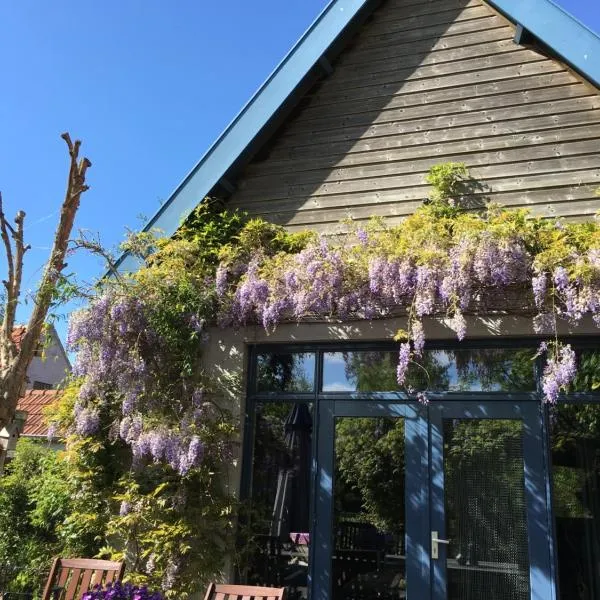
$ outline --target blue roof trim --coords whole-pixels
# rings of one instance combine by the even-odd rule
[[[144,231],[159,227],[168,237],[174,233],[184,219],[219,182],[237,158],[241,155],[293,92],[298,85],[358,13],[371,0],[332,0],[267,79],[147,224]],[[118,271],[135,271],[139,266],[139,261],[126,253],[117,261]]]
[[[492,5],[505,14],[511,20],[521,25],[549,47],[566,62],[597,87],[600,87],[600,37],[582,23],[551,0],[488,0]]]
[[[305,90],[301,87],[311,72],[328,51],[339,52],[345,38],[362,14],[366,15],[378,4],[380,0],[332,0],[286,56],[147,224],[143,231],[158,228],[170,237],[191,211],[222,182],[221,188],[228,188],[227,175],[267,138],[286,115],[292,104]],[[593,84],[600,88],[600,38],[576,19],[550,0],[485,0],[511,20],[521,25],[549,47]],[[123,254],[116,263],[118,270],[133,272],[140,266],[140,261],[128,254]]]

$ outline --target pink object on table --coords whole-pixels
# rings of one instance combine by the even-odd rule
[[[292,532],[289,534],[292,542],[296,544],[303,545],[308,545],[310,541],[310,534],[306,532],[307,533],[301,532]]]

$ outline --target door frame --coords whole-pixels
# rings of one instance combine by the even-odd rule
[[[251,468],[253,457],[254,423],[254,407],[257,402],[314,402],[314,418],[310,506],[312,539],[324,538],[319,530],[327,521],[317,520],[317,508],[320,516],[323,509],[322,503],[327,494],[331,494],[333,479],[317,464],[318,448],[332,442],[324,436],[319,417],[330,418],[335,404],[353,404],[352,410],[362,410],[371,406],[405,405],[411,407],[420,407],[404,392],[322,392],[323,368],[323,355],[328,352],[342,352],[363,350],[388,351],[397,349],[397,344],[389,342],[331,341],[311,343],[252,343],[247,345],[247,393],[244,414],[240,492],[242,498],[250,498]],[[531,485],[535,484],[536,509],[535,514],[547,533],[543,538],[538,532],[534,546],[548,552],[550,567],[544,557],[541,564],[537,552],[534,557],[535,573],[531,576],[535,584],[531,589],[545,589],[544,595],[531,597],[556,600],[558,591],[557,561],[553,511],[549,440],[550,421],[547,407],[540,402],[542,397],[540,380],[544,364],[543,358],[538,357],[535,366],[536,390],[529,392],[431,392],[429,407],[421,407],[425,429],[429,427],[428,412],[453,405],[457,411],[474,404],[490,407],[505,402],[524,405],[529,404],[539,412],[539,423],[528,434],[527,444],[529,448],[534,439],[538,449],[543,448],[543,464],[541,470],[527,471],[526,476]],[[256,356],[262,352],[315,352],[316,360],[313,391],[308,392],[259,392],[256,388],[257,375]],[[449,341],[432,341],[427,343],[427,350],[441,350],[491,348],[534,348],[539,340],[532,338],[482,338],[460,343]],[[324,560],[323,548],[316,544],[311,544],[308,572],[308,587],[311,600],[330,600],[327,594],[328,588],[322,582],[330,576]],[[431,582],[430,539],[423,538],[427,544],[418,548],[420,561],[427,573],[427,590],[417,598],[434,599]],[[598,348],[598,336],[564,338],[579,349]],[[600,403],[600,394],[578,393],[564,397],[560,401]],[[429,503],[430,488],[421,492]],[[426,517],[429,531],[429,512]],[[430,439],[426,447],[429,454]]]
[[[435,401],[426,406],[413,402],[377,400],[322,399],[318,404],[316,418],[318,425],[314,460],[315,480],[314,493],[312,558],[309,573],[311,600],[330,600],[332,586],[331,557],[333,553],[333,502],[335,419],[341,417],[381,417],[405,419],[405,458],[407,467],[405,473],[406,569],[408,598],[428,598],[432,600],[446,600],[446,548],[440,544],[440,559],[431,560],[431,530],[438,531],[441,538],[445,538],[444,466],[442,427],[444,418],[481,419],[519,419],[523,421],[523,452],[531,600],[551,600],[555,598],[555,589],[551,530],[548,518],[549,511],[546,473],[544,408],[536,401],[501,400],[497,397],[493,399]]]
[[[523,456],[530,580],[530,599],[535,600],[554,599],[555,587],[553,579],[553,559],[550,524],[548,520],[549,509],[548,502],[545,451],[545,432],[543,418],[545,412],[538,402],[487,401],[460,401],[456,402],[441,402],[433,404],[429,407],[430,485],[430,500],[431,530],[438,531],[441,538],[446,539],[443,437],[443,418],[475,419],[502,419],[523,420]],[[446,567],[447,547],[441,543],[439,550],[439,560],[431,560],[431,600],[447,600],[447,578]]]
[[[417,403],[344,400],[325,400],[320,402],[318,409],[319,426],[315,459],[316,465],[315,506],[314,511],[312,553],[310,576],[311,600],[330,600],[332,586],[331,557],[333,553],[333,502],[335,419],[342,417],[372,417],[403,418],[405,425],[405,462],[414,466],[405,470],[405,516],[407,597],[426,598],[430,592],[430,568],[429,547],[421,541],[429,536],[429,486],[422,484],[428,480],[429,462],[427,408]]]

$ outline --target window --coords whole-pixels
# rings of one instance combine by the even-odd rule
[[[33,389],[36,390],[48,390],[53,389],[53,384],[48,383],[35,380],[33,383]]]

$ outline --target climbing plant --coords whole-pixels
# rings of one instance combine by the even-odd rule
[[[549,338],[540,347],[540,351],[548,354],[543,380],[545,401],[554,403],[576,374],[575,355],[570,346],[561,344],[557,335],[559,320],[575,324],[588,314],[600,325],[600,228],[595,221],[567,224],[558,219],[532,218],[526,209],[511,210],[492,205],[479,212],[467,212],[462,208],[461,181],[468,177],[468,171],[462,163],[451,163],[432,169],[428,179],[435,187],[430,199],[396,227],[387,227],[377,218],[338,241],[316,236],[299,252],[280,252],[273,255],[257,252],[242,262],[225,258],[220,265],[217,292],[221,299],[221,321],[238,325],[259,321],[268,331],[284,321],[316,318],[340,320],[369,319],[406,314],[408,327],[398,332],[396,339],[400,342],[397,372],[397,383],[404,384],[409,363],[422,360],[425,340],[423,318],[441,315],[460,341],[468,334],[466,314],[520,313],[531,317],[534,331]],[[424,389],[419,397],[426,401]]]
[[[67,436],[67,457],[72,485],[79,490],[76,505],[66,523],[73,535],[93,540],[99,555],[126,559],[132,580],[165,589],[168,596],[185,595],[217,574],[228,551],[236,505],[227,485],[238,424],[228,395],[201,361],[212,327],[260,323],[268,332],[284,322],[316,319],[343,321],[405,315],[407,326],[396,335],[399,343],[396,383],[406,386],[409,363],[424,363],[425,318],[443,317],[461,341],[468,335],[467,314],[519,313],[531,318],[535,331],[546,338],[539,351],[548,353],[544,375],[544,400],[554,403],[576,374],[574,350],[560,342],[557,333],[559,320],[576,323],[589,313],[600,325],[600,228],[597,223],[566,224],[559,220],[533,218],[524,210],[509,210],[492,205],[476,213],[463,210],[463,196],[470,176],[464,164],[451,163],[433,168],[427,180],[434,186],[430,199],[398,226],[387,228],[380,218],[352,228],[344,238],[329,239],[310,232],[290,233],[275,225],[227,210],[217,201],[204,201],[171,240],[134,235],[127,247],[145,262],[138,272],[104,282],[95,300],[72,318],[67,344],[76,355],[73,383],[51,419]],[[427,402],[428,377],[420,376],[413,398]]]

